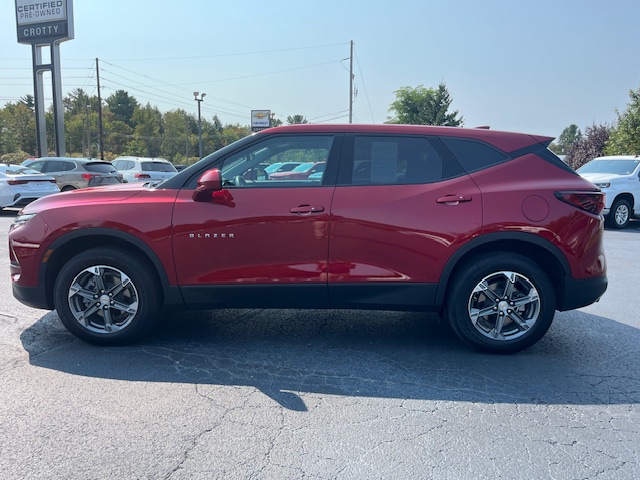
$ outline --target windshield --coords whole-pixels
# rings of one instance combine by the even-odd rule
[[[30,168],[19,166],[11,166],[3,170],[3,174],[4,173],[7,175],[33,174],[42,175],[42,173],[36,170]]]
[[[292,170],[292,172],[305,172],[309,170],[313,167],[314,164],[312,163],[303,163]]]
[[[171,163],[159,162],[141,162],[141,171],[168,172],[176,172],[175,167]]]
[[[586,164],[577,170],[578,173],[607,173],[621,175],[628,175],[632,174],[640,162],[640,159],[636,160],[631,159],[627,160],[621,160],[603,159],[601,160],[594,160]]]
[[[273,172],[277,169],[282,165],[284,165],[281,163],[274,163],[265,168],[265,170],[269,173]]]

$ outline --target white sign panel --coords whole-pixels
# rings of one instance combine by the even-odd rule
[[[46,1],[40,0],[16,0],[16,13],[18,26],[59,21],[67,19],[66,4],[66,0],[50,0]]]
[[[251,127],[252,131],[254,131],[269,128],[270,126],[270,110],[251,110]]]

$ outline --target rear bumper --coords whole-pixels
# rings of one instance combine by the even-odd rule
[[[565,295],[562,304],[558,305],[558,310],[562,311],[569,310],[586,306],[598,301],[607,289],[608,281],[607,276],[592,278],[578,280],[570,279],[565,282]]]

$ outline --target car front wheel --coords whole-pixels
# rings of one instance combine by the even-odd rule
[[[631,207],[628,201],[623,199],[620,199],[615,201],[609,213],[607,218],[609,226],[619,229],[625,228],[629,224],[631,212]]]
[[[120,250],[111,248],[94,248],[81,253],[70,259],[62,268],[55,284],[54,299],[55,307],[62,322],[71,333],[82,340],[99,345],[118,345],[130,343],[137,340],[152,328],[156,318],[160,304],[160,292],[156,282],[148,267],[132,256]]]
[[[525,257],[507,252],[493,252],[475,258],[464,266],[454,277],[448,291],[445,308],[446,319],[460,338],[472,346],[481,350],[497,353],[512,353],[528,348],[542,338],[549,328],[554,317],[556,300],[553,286],[549,278],[542,268]]]

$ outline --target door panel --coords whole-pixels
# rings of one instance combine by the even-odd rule
[[[474,182],[467,175],[442,182],[420,185],[366,186],[337,187],[331,211],[333,221],[329,262],[330,284],[361,282],[406,282],[437,283],[447,260],[461,244],[480,233],[482,213],[481,196]],[[448,195],[465,198],[463,202],[438,202]]]
[[[330,205],[334,187],[313,187],[273,189],[247,188],[228,189],[232,206],[209,203],[194,202],[191,198],[192,190],[184,190],[179,193],[174,212],[173,244],[177,275],[180,285],[201,285],[224,284],[230,285],[257,284],[283,285],[297,283],[326,283],[326,266],[328,250],[328,230]],[[315,207],[316,212],[292,213],[291,209],[307,206]]]

